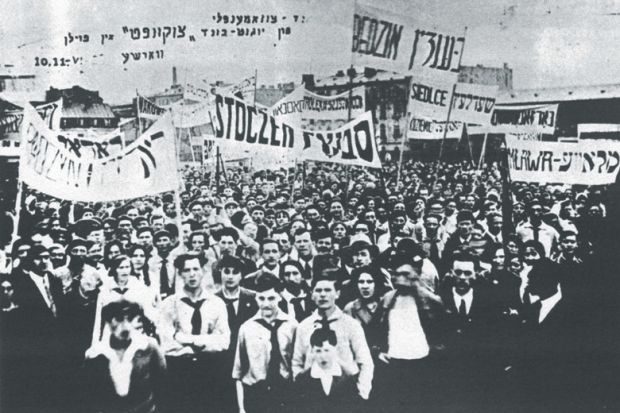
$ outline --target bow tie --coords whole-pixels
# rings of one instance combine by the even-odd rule
[[[113,288],[113,291],[117,292],[118,294],[123,295],[128,291],[128,288],[124,288],[116,287],[117,288]]]

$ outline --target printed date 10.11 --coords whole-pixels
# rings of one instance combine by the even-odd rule
[[[63,57],[38,57],[38,56],[34,58],[35,62],[35,67],[67,67],[73,65],[82,64],[82,57],[77,56]]]

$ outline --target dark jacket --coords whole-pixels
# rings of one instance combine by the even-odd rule
[[[294,394],[296,394],[293,405],[290,411],[306,413],[331,413],[354,412],[359,411],[361,400],[358,395],[357,384],[357,376],[335,376],[332,383],[329,396],[324,393],[320,379],[312,378],[309,370],[296,377]]]

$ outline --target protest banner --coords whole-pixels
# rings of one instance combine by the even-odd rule
[[[488,133],[499,134],[543,134],[554,135],[557,118],[558,104],[550,104],[548,105],[496,106],[491,119],[491,124],[488,129]]]
[[[247,104],[239,99],[226,96],[216,95],[213,117],[215,140],[223,140],[234,141],[245,146],[270,148],[275,150],[284,149],[281,153],[288,159],[306,159],[347,164],[352,164],[373,167],[380,167],[380,161],[374,135],[374,127],[371,113],[367,112],[340,128],[330,131],[308,131],[300,129],[279,121],[274,117],[265,112],[260,112],[253,106]]]
[[[324,96],[308,91],[303,85],[279,101],[270,109],[270,113],[279,121],[307,130],[329,130],[336,129],[346,124],[349,120],[361,115],[365,112],[365,87],[360,87],[334,96]]]
[[[464,126],[463,122],[449,121],[447,130],[445,131],[446,123],[445,121],[437,121],[430,119],[417,118],[411,117],[409,123],[409,127],[407,135],[408,139],[437,140],[443,139],[444,133],[446,132],[446,139],[461,139],[463,132]]]
[[[506,142],[508,153],[508,163],[511,179],[515,181],[546,183],[576,184],[589,185],[604,185],[614,183],[620,168],[620,142],[604,140],[588,140],[587,144],[582,141],[578,143],[550,142],[540,142],[521,140],[506,136]]]
[[[156,120],[162,115],[167,112],[167,109],[161,107],[152,102],[148,99],[138,94],[136,101],[136,110],[139,118],[152,120]]]
[[[188,99],[197,102],[208,102],[213,98],[210,92],[208,85],[204,84],[200,86],[190,83],[185,83],[183,86],[183,95],[184,99]]]
[[[456,90],[453,100],[451,119],[455,121],[459,121],[470,124],[485,125],[490,124],[495,105],[498,87],[494,86],[465,83],[457,83]]]
[[[64,145],[63,147],[71,153],[84,160],[101,159],[120,154],[124,148],[125,142],[125,136],[119,127],[117,129],[109,133],[102,135],[96,135],[92,132],[87,136],[80,136],[73,132],[66,132],[64,131],[56,132],[56,136],[59,143]]]
[[[423,15],[415,19],[388,11],[360,4],[356,1],[354,13],[352,37],[352,43],[353,65],[366,66],[401,73],[416,73],[423,69],[427,69],[433,72],[450,72],[454,74],[458,74],[461,55],[465,41],[465,37],[461,30],[437,30],[435,25],[425,20]]]
[[[253,104],[255,103],[255,97],[257,77],[256,74],[252,76],[244,79],[240,82],[229,86],[219,87],[216,89],[216,93],[227,96],[233,96]]]
[[[165,114],[150,128],[131,144],[123,149],[119,154],[95,159],[65,148],[65,143],[59,140],[58,133],[49,129],[41,117],[28,105],[24,112],[24,121],[22,127],[22,148],[19,166],[19,177],[22,182],[39,191],[61,199],[86,202],[110,201],[145,196],[177,189],[177,181],[174,138],[170,114]]]
[[[620,124],[596,123],[587,123],[583,124],[577,124],[577,134],[578,138],[583,139],[605,139],[620,140]]]
[[[36,106],[35,109],[44,120],[48,127],[53,130],[60,130],[60,123],[62,116],[62,111],[63,99],[61,98],[56,101]],[[24,108],[7,111],[0,115],[0,134],[19,133],[22,124],[24,113]]]

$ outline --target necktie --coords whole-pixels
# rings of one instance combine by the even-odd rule
[[[439,249],[437,244],[439,240],[430,240],[430,250],[429,254],[430,256],[430,260],[435,264],[439,262]]]
[[[57,309],[52,295],[50,290],[49,283],[44,278],[44,282],[45,292],[47,297],[50,304],[49,307],[52,312],[54,317],[58,316],[57,315]]]
[[[302,303],[305,297],[295,297],[290,300],[292,306],[295,313],[295,317],[297,321],[302,321],[304,317],[305,312],[303,308]]]
[[[128,291],[128,288],[124,288],[116,287],[117,288],[113,288],[113,291],[117,292],[118,294],[123,295]]]
[[[228,315],[229,325],[234,325],[236,321],[237,315],[237,314],[234,307],[234,303],[238,301],[238,298],[229,298],[223,297],[224,301],[225,301]]]
[[[538,226],[533,226],[533,233],[534,239],[535,241],[539,241],[539,237],[540,227]]]
[[[200,311],[201,307],[205,301],[205,299],[201,299],[194,302],[188,297],[184,297],[180,299],[182,301],[194,309],[193,314],[191,318],[192,331],[191,332],[192,335],[197,335],[201,334],[202,324],[202,319]]]
[[[465,300],[463,299],[461,299],[459,309],[459,315],[463,317],[465,317],[467,316],[467,312]]]
[[[529,293],[527,288],[526,288],[523,295],[522,300],[523,304],[524,304],[527,306],[531,305],[531,301]]]
[[[160,290],[161,294],[166,295],[166,296],[172,294],[172,290],[169,284],[168,276],[167,263],[167,259],[163,258],[161,263],[160,276]]]
[[[267,384],[275,384],[280,376],[280,365],[282,360],[277,333],[279,327],[285,321],[281,320],[275,320],[273,325],[262,319],[257,319],[256,321],[270,332],[270,338],[271,348],[266,380]]]

